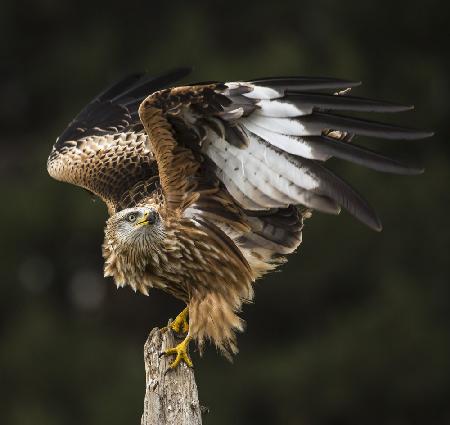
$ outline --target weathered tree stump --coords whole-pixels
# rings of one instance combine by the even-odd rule
[[[144,410],[141,421],[141,425],[202,425],[201,410],[198,398],[198,392],[193,369],[182,363],[174,370],[168,370],[172,357],[160,356],[161,352],[175,345],[175,339],[172,330],[163,331],[155,327],[150,333],[144,347],[144,356],[146,376],[146,390],[144,402]]]

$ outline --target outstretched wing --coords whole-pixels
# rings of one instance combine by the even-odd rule
[[[384,172],[403,174],[418,174],[424,171],[349,142],[358,135],[389,139],[418,139],[431,136],[432,133],[341,115],[347,112],[398,112],[408,110],[413,107],[349,96],[347,89],[360,84],[338,79],[293,77],[260,79],[249,82],[215,83],[162,90],[151,95],[140,105],[139,114],[149,137],[150,146],[158,165],[162,189],[168,206],[173,209],[186,207],[186,198],[217,186],[211,174],[222,183],[237,204],[247,211],[259,211],[296,205],[330,213],[339,213],[341,206],[374,230],[382,230],[380,221],[370,206],[353,188],[325,167],[325,163],[331,156]],[[203,197],[204,201],[196,206],[198,215],[209,213],[208,208],[218,210],[217,206],[206,206],[208,197]]]
[[[134,203],[139,202],[141,198],[153,190],[158,176],[157,166],[146,142],[147,137],[138,116],[138,106],[148,94],[166,87],[186,76],[191,70],[187,68],[178,68],[156,77],[137,74],[126,77],[110,87],[95,98],[79,113],[57,140],[48,159],[47,167],[50,175],[56,179],[83,187],[98,196],[107,203],[110,213]]]

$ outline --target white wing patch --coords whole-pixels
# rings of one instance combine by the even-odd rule
[[[301,108],[292,103],[285,102],[278,100],[261,100],[255,104],[260,108],[255,111],[254,115],[259,115],[267,117],[281,118],[288,117],[296,117],[312,113],[313,107],[310,105],[306,105]]]
[[[323,153],[319,150],[314,148],[314,147],[299,136],[294,136],[274,131],[277,129],[269,130],[270,126],[269,124],[265,124],[267,128],[264,128],[256,123],[266,122],[264,117],[261,119],[251,117],[242,120],[242,124],[252,133],[262,138],[272,145],[288,153],[306,158],[325,161],[331,157]]]

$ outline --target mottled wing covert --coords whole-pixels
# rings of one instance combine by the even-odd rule
[[[110,87],[95,98],[79,113],[57,140],[48,159],[48,172],[56,179],[78,185],[94,193],[107,203],[110,213],[139,201],[144,194],[154,189],[154,182],[157,177],[157,167],[146,142],[147,138],[137,113],[139,105],[148,94],[168,86],[187,75],[191,70],[187,68],[179,68],[156,77],[151,77],[141,74],[137,74],[126,77]]]

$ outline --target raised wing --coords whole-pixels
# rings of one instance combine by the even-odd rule
[[[166,87],[186,76],[191,70],[187,68],[179,68],[156,77],[151,77],[140,74],[128,76],[107,89],[90,102],[75,118],[57,140],[49,157],[47,165],[49,174],[56,179],[83,187],[98,196],[107,203],[110,213],[138,202],[155,188],[155,183],[158,178],[157,167],[152,154],[148,147],[146,134],[138,115],[138,106],[148,94]]]
[[[179,208],[190,193],[195,193],[205,180],[214,185],[207,173],[214,173],[237,203],[246,211],[259,211],[296,205],[330,213],[339,213],[341,206],[374,230],[381,230],[380,220],[364,199],[346,183],[325,167],[324,163],[332,156],[384,172],[403,174],[418,174],[424,171],[349,142],[353,137],[360,135],[388,139],[418,139],[431,136],[432,133],[340,115],[344,112],[398,112],[408,110],[413,107],[349,96],[348,89],[360,83],[324,78],[291,77],[263,79],[247,82],[217,83],[184,87],[160,91],[147,98],[140,107],[140,116],[150,137],[149,141],[158,164],[161,182],[166,199],[171,208]],[[197,213],[202,214],[203,209],[199,208]]]
[[[221,101],[227,105],[231,102],[227,98],[215,91],[220,87],[216,84],[206,85],[181,87],[160,91],[149,96],[141,105],[139,109],[139,114],[149,138],[149,143],[159,168],[160,181],[167,206],[173,210],[184,206],[188,196],[198,191],[202,180],[208,180],[208,176],[202,175],[200,168],[202,161],[200,150],[207,126],[206,120],[203,124],[202,120],[212,119],[218,114],[223,113],[224,107]]]

